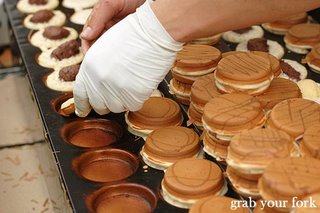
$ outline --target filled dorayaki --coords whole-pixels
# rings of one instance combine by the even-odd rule
[[[257,128],[263,126],[266,119],[261,105],[257,99],[247,94],[242,94],[235,93],[231,94],[224,94],[216,97],[212,99],[205,105],[204,112],[202,119],[202,122],[208,134],[219,139],[226,140],[231,140],[232,136],[238,133],[243,130]]]
[[[164,169],[171,165],[175,162],[181,159],[188,158],[197,157],[200,151],[199,136],[191,129],[184,127],[166,127],[164,128],[160,128],[155,130],[147,136],[145,144],[142,149],[140,153],[142,156],[144,161],[150,166],[157,169]]]
[[[301,98],[301,92],[297,84],[290,80],[282,78],[274,78],[269,87],[264,93],[257,96],[256,97],[259,101],[266,112],[267,111],[272,110],[273,107],[278,103],[284,100],[290,99],[293,98]]]
[[[315,158],[320,159],[320,122],[316,125],[310,126],[309,129],[308,127],[304,133],[304,134],[300,144],[300,149],[302,156],[311,157]]]
[[[162,97],[150,97],[144,104],[140,110],[133,112],[128,112],[126,116],[126,121],[129,127],[137,131],[147,134],[158,128],[172,126],[180,126],[183,119],[179,105],[177,103],[170,99]]]
[[[273,128],[283,130],[296,140],[301,139],[306,129],[314,125],[319,124],[320,120],[320,105],[313,101],[305,99],[297,98],[291,99],[285,100],[275,105],[271,112],[269,117],[267,123],[266,122],[268,128]]]
[[[306,58],[301,62],[306,63],[307,63],[310,68],[314,71],[320,73],[320,43],[318,44],[313,46],[311,50],[306,56]]]
[[[269,86],[273,78],[273,73],[271,68],[271,64],[269,59],[249,52],[250,53],[240,53],[229,55],[223,58],[219,63],[215,72],[216,85],[218,89],[222,91],[227,93],[238,92],[242,92],[255,95],[263,93]]]
[[[268,165],[259,181],[258,187],[260,194],[264,200],[269,200],[276,201],[274,200],[288,201],[285,207],[279,209],[286,211],[290,210],[292,206],[293,197],[297,197],[298,200],[302,199],[308,195],[320,192],[320,184],[319,180],[320,174],[320,160],[312,158],[287,158],[283,159],[279,159],[275,160]]]
[[[227,190],[221,169],[217,165],[210,161],[202,159],[197,159],[194,158],[190,159],[186,159],[180,160],[175,163],[171,166],[167,168],[161,186],[163,195],[165,200],[171,204],[180,207],[184,208],[188,208],[198,200],[205,197],[212,195],[221,195],[225,194]]]

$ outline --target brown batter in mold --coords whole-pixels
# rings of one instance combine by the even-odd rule
[[[178,161],[167,169],[165,174],[163,180],[162,184],[170,195],[184,199],[199,199],[217,193],[221,190],[224,185],[224,179],[221,170],[217,165],[210,161],[202,159],[184,159],[179,161]]]
[[[260,102],[262,107],[267,111],[271,110],[276,104],[284,100],[290,99],[293,98],[301,98],[302,96],[301,92],[299,88],[296,83],[295,83],[290,80],[282,78],[274,78],[269,87],[263,94],[256,96],[256,97],[259,101]]]
[[[262,82],[266,80],[272,79],[273,74],[271,71],[271,65],[269,60],[265,58],[255,54],[249,53],[239,53],[237,54],[233,54],[226,57],[221,60],[217,67],[215,74],[216,79],[220,81],[226,82],[243,85],[248,84],[254,84]]]
[[[228,197],[220,196],[209,196],[211,197],[204,198],[200,200],[193,205],[189,211],[189,213],[212,213],[216,212],[223,213],[249,213],[249,209],[242,207],[237,208],[233,210],[231,207],[232,207],[232,202],[236,201],[237,200]]]
[[[143,148],[143,152],[147,154],[151,158],[155,159],[157,161],[171,162],[175,162],[180,159],[187,158],[195,157],[200,150],[199,136],[191,129],[184,127],[167,127],[165,128],[160,128],[154,131],[148,135],[145,144]]]
[[[320,123],[320,105],[310,100],[298,98],[290,99],[281,102],[274,107],[271,112],[267,122],[267,127],[279,129],[284,131],[294,138],[298,139],[302,137],[306,129],[312,126]]]
[[[196,80],[193,84],[191,88],[191,92],[190,99],[193,104],[196,108],[197,110],[202,111],[206,103],[212,98],[216,97],[222,93],[217,89],[217,88],[215,84],[215,79],[214,74],[210,74],[203,76]]]
[[[209,134],[212,134],[213,132],[226,135],[233,135],[245,129],[250,129],[259,127],[263,125],[265,121],[265,116],[258,100],[250,95],[244,94],[226,94],[218,96],[212,99],[205,105],[204,112],[202,119],[205,128],[210,131]]]
[[[309,45],[311,46],[316,44],[320,42],[320,25],[318,24],[298,24],[289,29],[288,33],[285,35],[284,40],[289,43],[291,44],[304,45]]]
[[[302,156],[314,157],[315,158],[320,159],[320,122],[319,124],[311,126],[308,128],[307,128],[305,132],[302,140],[300,144],[300,148]]]
[[[294,151],[293,139],[286,133],[282,131],[273,129],[262,129],[258,129],[244,130],[238,134],[233,137],[229,146],[227,162],[232,166],[238,167],[243,170],[247,173],[262,173],[264,169],[270,162],[276,158],[285,158],[290,156]]]
[[[291,202],[293,197],[298,197],[299,200],[310,194],[320,192],[320,184],[319,180],[320,174],[320,160],[315,159],[311,158],[287,158],[285,159],[278,159],[269,164],[261,178],[260,177],[258,187],[261,195],[264,200],[288,200],[286,207],[289,208],[291,207]]]
[[[156,129],[161,127],[176,126],[180,126],[183,119],[179,105],[177,103],[170,99],[162,97],[151,97],[145,102],[143,106],[139,111],[133,112],[128,112],[128,118],[129,122],[133,124],[136,127],[142,129]]]

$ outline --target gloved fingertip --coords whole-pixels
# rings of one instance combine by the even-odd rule
[[[100,110],[95,109],[95,112],[99,114],[100,115],[104,115],[110,113],[110,110],[107,108],[103,109],[98,109]]]
[[[90,109],[86,111],[79,110],[77,107],[75,110],[75,114],[79,117],[85,117],[90,113],[91,109]]]

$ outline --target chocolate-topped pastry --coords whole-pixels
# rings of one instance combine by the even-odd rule
[[[67,42],[66,42],[61,45],[57,48],[51,53],[51,57],[52,57],[58,60],[62,60],[66,58],[69,58],[79,53],[80,52],[79,47],[79,45],[77,41],[76,40],[72,40]]]
[[[47,4],[47,0],[29,0],[27,1],[31,4],[39,5],[43,5]]]
[[[80,67],[80,65],[78,64],[74,65],[71,65],[66,67],[62,67],[64,68],[60,69],[59,74],[59,78],[65,81],[74,81],[76,77],[77,73],[78,74]]]
[[[43,36],[47,38],[52,40],[56,40],[64,38],[65,38],[71,33],[68,30],[62,27],[56,26],[48,26],[50,27],[46,27],[43,33]]]
[[[269,51],[269,47],[267,43],[267,40],[264,38],[256,38],[248,40],[247,45],[248,50],[253,51],[258,51],[267,52]]]
[[[291,65],[282,60],[281,59],[280,64],[282,72],[289,76],[290,77],[297,80],[297,81],[301,80],[300,77],[300,73],[294,69]]]
[[[44,23],[49,21],[54,15],[54,13],[52,11],[48,10],[39,10],[38,12],[34,13],[30,20],[31,22],[36,23]]]
[[[239,34],[243,34],[251,30],[252,28],[253,27],[248,27],[246,28],[239,29],[237,30],[233,30],[233,32],[235,32]]]

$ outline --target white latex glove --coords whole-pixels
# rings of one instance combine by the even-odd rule
[[[103,34],[91,47],[86,54],[77,77],[73,92],[75,101],[76,110],[76,114],[81,117],[87,116],[92,107],[98,114],[105,114],[111,111],[116,113],[128,110],[133,111],[138,111],[149,97],[153,91],[164,78],[170,69],[175,59],[176,53],[181,50],[183,44],[174,40],[163,27],[153,12],[150,6],[151,2],[147,1],[135,13],[128,16]]]

